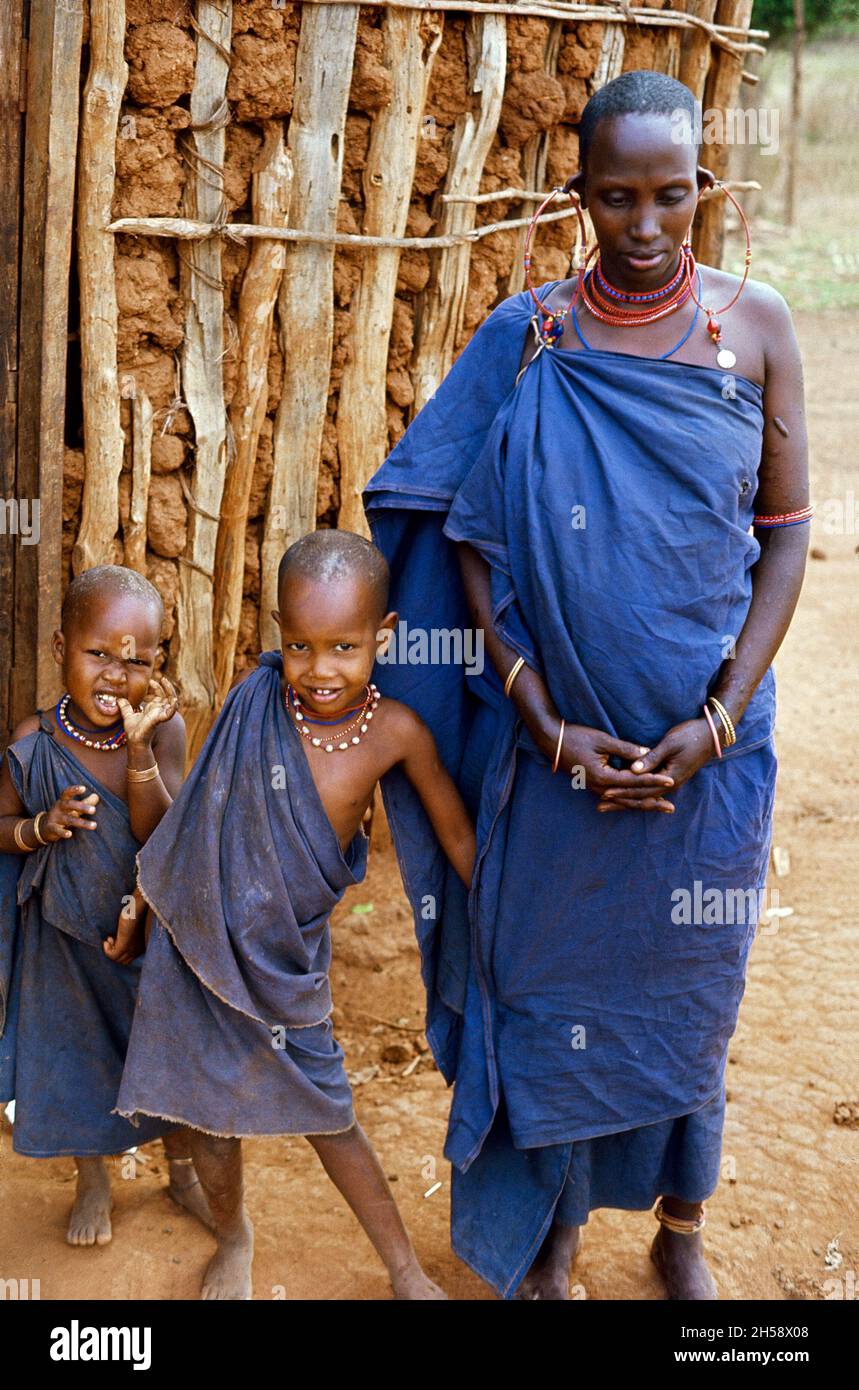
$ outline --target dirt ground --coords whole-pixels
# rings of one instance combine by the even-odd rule
[[[778,661],[780,782],[774,844],[790,854],[789,874],[769,880],[792,915],[768,919],[753,948],[746,996],[731,1051],[722,1184],[709,1205],[708,1248],[722,1299],[855,1297],[859,1273],[859,1084],[855,987],[859,936],[855,893],[857,748],[855,739],[857,526],[859,404],[844,391],[859,366],[859,318],[854,314],[800,315],[798,325],[805,356],[815,500],[838,499],[847,516],[840,534],[832,534],[833,500],[814,527],[812,558],[798,616]],[[422,1000],[417,951],[393,856],[376,856],[366,882],[348,896],[335,915],[333,980],[337,1031],[347,1053],[358,1115],[378,1149],[425,1267],[455,1299],[481,1299],[495,1296],[451,1254],[448,1236],[450,1174],[442,1156],[448,1095],[420,1032]],[[42,1299],[193,1299],[213,1245],[210,1236],[164,1195],[165,1165],[160,1144],[147,1145],[132,1181],[114,1159],[114,1242],[105,1248],[73,1250],[62,1239],[75,1178],[72,1159],[35,1161],[15,1156],[5,1120],[0,1138],[2,1278],[40,1279]],[[384,1299],[390,1297],[386,1276],[357,1223],[301,1138],[246,1142],[247,1199],[258,1237],[253,1292],[256,1299]],[[604,1211],[592,1215],[574,1277],[577,1298],[660,1299],[663,1293],[647,1259],[653,1216]]]

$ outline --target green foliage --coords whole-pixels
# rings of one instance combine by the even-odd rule
[[[859,0],[805,0],[805,28],[809,35],[824,27],[859,24]],[[793,0],[754,0],[751,27],[769,30],[771,41],[792,32],[794,27],[793,10]]]

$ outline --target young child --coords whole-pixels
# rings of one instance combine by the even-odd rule
[[[258,668],[232,690],[178,798],[139,858],[139,886],[157,918],[147,946],[139,999],[118,1105],[120,1114],[168,1117],[193,1126],[192,1153],[214,1217],[218,1249],[204,1277],[204,1299],[250,1299],[253,1235],[242,1201],[241,1136],[305,1134],[386,1264],[396,1298],[443,1299],[418,1262],[377,1159],[355,1116],[341,1050],[331,1031],[329,914],[345,890],[364,876],[367,843],[360,824],[381,776],[397,765],[416,789],[439,843],[464,883],[471,881],[475,836],[461,799],[438,759],[429,730],[408,707],[379,697],[369,681],[378,649],[398,620],[387,608],[388,576],[385,560],[368,541],[352,533],[320,531],[301,538],[282,558],[278,579],[281,652],[263,653]]]
[[[128,902],[135,883],[135,852],[161,818],[182,782],[185,731],[170,682],[153,677],[163,615],[161,596],[145,578],[120,566],[103,566],[85,572],[70,583],[51,647],[66,689],[52,713],[38,711],[18,724],[0,768],[0,1063],[0,1100],[16,1100],[13,1141],[16,1152],[36,1157],[75,1155],[79,1176],[66,1239],[73,1245],[105,1244],[111,1239],[110,1184],[103,1158],[160,1135],[172,1127],[151,1119],[139,1130],[113,1113],[139,979],[139,964],[115,965],[107,958],[121,898]],[[209,1215],[188,1154],[187,1138],[176,1133],[165,1136],[172,1196],[204,1220]]]

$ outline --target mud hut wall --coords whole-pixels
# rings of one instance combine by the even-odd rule
[[[114,263],[118,321],[118,377],[125,456],[119,482],[117,525],[110,558],[127,563],[127,542],[165,599],[164,661],[176,626],[180,558],[186,550],[194,475],[194,429],[182,395],[180,367],[186,309],[181,292],[180,260],[188,246],[165,238],[116,234]],[[480,177],[479,192],[560,184],[578,165],[577,125],[585,103],[599,82],[624,70],[653,66],[678,74],[690,31],[508,16],[506,22],[506,76],[500,115]],[[114,217],[181,216],[191,167],[184,153],[197,46],[192,0],[126,0],[125,59],[129,69],[116,142]],[[226,219],[251,222],[252,176],[271,122],[290,122],[302,6],[270,0],[235,0],[232,11],[223,184]],[[417,146],[405,236],[434,236],[443,217],[442,195],[459,126],[477,99],[469,84],[469,35],[473,14],[433,12],[443,32],[432,64]],[[382,7],[360,10],[345,128],[337,231],[360,234],[364,228],[366,166],[374,119],[390,98],[392,79],[384,60]],[[321,442],[316,503],[317,524],[336,526],[339,506],[338,399],[344,368],[351,356],[352,304],[362,276],[362,252],[339,247],[334,258],[333,302],[318,304],[319,321],[331,320],[332,346],[328,401]],[[392,448],[407,427],[415,401],[413,370],[420,332],[420,304],[431,284],[438,251],[411,248],[400,254],[388,347],[386,389],[387,443]],[[235,661],[236,671],[253,662],[259,647],[260,555],[267,491],[273,468],[272,437],[283,377],[280,334],[271,334],[266,408],[259,433],[247,518],[243,595]],[[521,233],[507,229],[471,245],[465,293],[453,350],[459,352],[488,312],[518,284]],[[221,267],[224,309],[223,389],[228,410],[237,382],[237,303],[249,247],[223,237]],[[85,454],[71,410],[65,461],[63,520],[63,582],[68,583],[79,526]],[[153,412],[144,549],[132,509],[134,401],[144,392]],[[537,239],[533,263],[536,283],[567,275],[575,236],[574,217],[545,226]],[[529,214],[534,205],[510,199],[476,205],[476,226]],[[689,65],[700,96],[709,64],[701,59],[701,31],[693,31],[695,61]],[[684,0],[674,5],[713,18],[715,0]]]

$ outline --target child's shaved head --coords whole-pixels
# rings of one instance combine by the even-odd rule
[[[383,615],[386,609],[390,579],[388,565],[380,551],[369,541],[358,534],[346,531],[322,529],[307,534],[292,545],[284,554],[280,562],[278,574],[278,588],[279,602],[285,581],[291,576],[299,576],[324,584],[346,578],[358,578],[366,584],[378,606],[379,616]]]
[[[119,565],[102,565],[86,570],[71,581],[62,604],[61,617],[61,629],[66,632],[73,627],[98,604],[113,598],[132,598],[147,604],[159,614],[159,626],[164,613],[163,602],[157,589],[143,576],[134,570]]]

